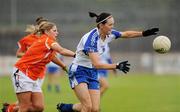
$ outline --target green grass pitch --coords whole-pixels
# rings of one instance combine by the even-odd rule
[[[123,75],[116,77],[110,76],[108,80],[109,80],[110,86],[109,90],[106,92],[102,98],[101,103],[101,112],[180,112],[180,75],[165,75],[161,76],[148,74],[140,74],[142,75],[134,74],[131,74],[127,75]],[[72,90],[70,89],[68,80],[66,76],[62,76],[59,80],[62,89],[61,93],[49,92],[47,92],[46,85],[47,87],[47,83],[46,79],[43,86],[43,90],[45,98],[45,112],[57,112],[56,108],[56,104],[59,102],[67,102],[74,103],[78,101],[75,96]],[[10,77],[4,76],[0,78],[0,100],[1,108],[3,102],[14,102],[16,99],[12,86]]]

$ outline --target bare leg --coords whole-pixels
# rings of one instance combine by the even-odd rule
[[[35,92],[33,93],[32,94],[32,104],[33,108],[37,111],[35,112],[43,112],[44,108],[44,97],[42,93],[40,92]]]
[[[101,96],[106,92],[109,87],[109,84],[106,78],[102,77],[99,79],[100,85],[100,92]]]
[[[78,104],[75,106],[73,106],[76,111],[85,112],[91,112],[92,106],[91,100],[88,88],[87,89],[87,84],[85,83],[81,83],[75,87],[74,90],[75,93],[81,104],[82,105]]]
[[[89,91],[91,98],[92,104],[92,108],[91,112],[99,112],[100,102],[100,91],[98,90],[89,90]]]
[[[24,92],[22,93],[18,93],[16,94],[19,102],[19,112],[26,112],[30,111],[33,107],[32,106],[31,98],[32,92]]]

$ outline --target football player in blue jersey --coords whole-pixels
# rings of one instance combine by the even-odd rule
[[[113,40],[120,38],[127,38],[144,37],[152,35],[156,35],[159,30],[158,28],[154,28],[143,31],[127,31],[121,32],[114,29],[113,30],[114,23],[114,19],[112,15],[108,13],[101,13],[100,15],[94,14],[96,13],[89,12],[90,17],[96,17],[96,19],[97,27],[93,29],[84,35],[81,39],[77,47],[76,54],[76,56],[73,61],[70,67],[69,72],[69,79],[71,87],[75,93],[80,102],[81,103],[73,104],[69,104],[61,103],[57,104],[57,109],[61,112],[72,112],[76,111],[85,112],[97,112],[99,111],[100,101],[100,91],[98,78],[97,69],[105,69],[110,70],[117,69],[125,73],[129,72],[130,68],[129,69],[130,65],[127,61],[122,61],[115,64],[116,63],[109,64],[103,63],[102,64],[100,55],[103,53],[103,46],[104,46]]]

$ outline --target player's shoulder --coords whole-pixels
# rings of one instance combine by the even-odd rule
[[[47,45],[49,49],[49,46],[53,45],[51,44],[56,44],[58,42],[55,40],[56,39],[45,34],[44,34],[42,35],[41,36],[38,40],[40,43],[45,43],[46,47]]]
[[[112,28],[111,33],[110,35],[114,35],[112,36],[116,38],[114,39],[116,39],[122,36],[122,32],[118,31],[114,29],[113,30]]]
[[[111,31],[111,35],[112,34],[120,33],[121,32],[115,29],[112,29]]]
[[[93,39],[94,37],[94,40],[97,36],[98,38],[98,33],[99,35],[98,30],[99,29],[95,28],[91,30],[83,36],[84,38]]]
[[[97,36],[99,34],[98,29],[99,28],[95,28],[93,29],[89,32],[91,36],[92,35],[93,37],[93,35]]]

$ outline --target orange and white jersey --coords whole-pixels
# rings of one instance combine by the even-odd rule
[[[50,62],[54,56],[55,56],[56,52],[50,48],[53,44],[57,43],[56,40],[51,37],[47,36],[49,35],[43,34],[45,35],[40,36],[38,40],[33,43],[22,57],[22,58],[18,60],[19,61],[15,64],[15,68],[16,67],[25,74],[29,77],[34,80],[37,80],[39,78],[43,78],[45,74],[46,68],[46,64]]]
[[[20,40],[18,42],[19,50],[23,52],[26,52],[29,47],[39,38],[37,35],[33,34],[30,34],[24,37]]]

